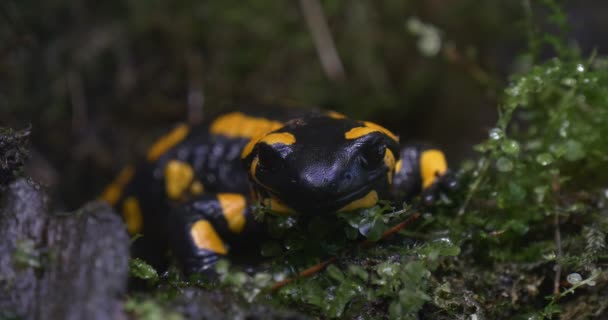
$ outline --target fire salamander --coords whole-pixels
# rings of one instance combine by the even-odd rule
[[[134,253],[160,269],[166,262],[165,252],[172,251],[185,273],[207,272],[220,257],[238,255],[239,249],[259,241],[260,229],[252,214],[253,208],[251,204],[256,203],[280,215],[316,215],[357,210],[374,206],[380,199],[406,200],[421,193],[424,202],[432,202],[439,192],[454,188],[456,183],[448,169],[444,154],[439,150],[419,145],[409,145],[400,149],[399,137],[383,127],[372,122],[352,120],[337,112],[316,112],[290,119],[256,117],[240,112],[232,112],[220,116],[213,121],[194,127],[179,125],[153,145],[139,165],[125,167],[107,188],[101,197],[122,213],[129,234],[144,235],[133,243]]]

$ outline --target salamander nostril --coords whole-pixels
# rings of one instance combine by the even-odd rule
[[[345,173],[344,175],[344,179],[347,180],[352,180],[353,177],[351,173]]]

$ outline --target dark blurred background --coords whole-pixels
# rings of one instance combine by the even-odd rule
[[[357,118],[375,121],[399,133],[404,141],[417,140],[429,141],[445,149],[453,163],[475,156],[470,147],[485,137],[496,118],[495,109],[509,74],[528,67],[527,40],[531,27],[554,32],[544,1],[406,0],[371,1],[311,0],[290,1],[114,0],[103,1],[51,0],[3,0],[0,4],[0,125],[21,128],[32,125],[32,159],[27,171],[52,191],[59,207],[74,208],[84,201],[95,197],[121,166],[137,158],[149,143],[178,121],[197,122],[223,110],[279,105],[288,108],[309,108],[313,106],[336,110]],[[602,40],[606,34],[608,3],[602,0],[565,2],[565,10],[571,28],[566,35],[584,52],[605,52]],[[540,54],[548,59],[551,52]]]

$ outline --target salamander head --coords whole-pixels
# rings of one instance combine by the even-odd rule
[[[243,153],[244,164],[248,172],[254,194],[263,206],[279,213],[297,213],[311,214],[353,210],[370,207],[376,204],[379,198],[387,198],[396,160],[398,156],[398,138],[385,128],[369,122],[356,121],[332,114],[312,114],[307,116],[289,121],[282,128],[268,133],[252,141]]]

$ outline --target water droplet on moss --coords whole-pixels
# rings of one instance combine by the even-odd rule
[[[494,128],[489,131],[489,135],[490,139],[495,140],[499,140],[503,138],[504,136],[504,134],[502,130],[498,128]]]
[[[567,278],[568,283],[572,284],[573,285],[580,283],[582,280],[582,276],[578,273],[572,273],[568,275]]]
[[[514,155],[519,153],[520,149],[519,143],[514,140],[508,139],[502,143],[501,147],[504,152],[511,155]]]
[[[581,64],[578,64],[576,70],[579,72],[583,72],[585,71],[585,67]]]
[[[536,158],[537,163],[541,164],[542,166],[546,166],[552,163],[554,160],[553,156],[549,153],[540,153]]]

